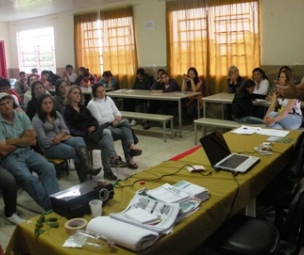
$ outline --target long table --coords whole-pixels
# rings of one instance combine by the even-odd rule
[[[157,93],[153,93],[148,90],[132,90],[122,89],[120,90],[119,90],[107,92],[107,95],[111,97],[124,98],[137,99],[158,100],[173,101],[177,101],[178,103],[178,110],[179,130],[179,136],[182,137],[182,99],[188,98],[194,96],[200,95],[200,92],[179,92]],[[198,117],[200,117],[200,107],[199,100],[198,98],[197,103]]]
[[[224,119],[224,105],[227,104],[232,104],[233,99],[235,94],[233,93],[222,92],[217,94],[216,94],[205,97],[203,97],[203,117],[207,117],[206,116],[207,103],[213,103],[222,104],[222,119]],[[270,104],[271,103],[265,100],[256,100],[258,101],[254,101],[254,105],[259,106],[269,106]]]
[[[174,228],[172,233],[162,237],[152,246],[141,252],[136,253],[117,246],[113,253],[121,255],[138,254],[146,255],[165,254],[179,255],[188,254],[197,247],[217,229],[228,217],[237,213],[258,195],[283,168],[288,162],[293,144],[301,132],[292,130],[287,136],[293,139],[289,144],[275,143],[273,147],[273,154],[268,156],[261,156],[252,149],[265,141],[267,137],[258,135],[239,135],[228,132],[224,136],[232,152],[240,152],[260,157],[261,161],[246,173],[237,175],[235,180],[230,172],[218,171],[208,176],[204,176],[197,173],[189,173],[185,166],[190,165],[204,165],[207,173],[213,170],[202,148],[198,146],[186,153],[140,173],[136,174],[126,180],[118,182],[119,186],[131,184],[139,180],[145,180],[145,185],[137,183],[132,187],[115,188],[115,195],[103,209],[103,215],[107,215],[113,212],[120,212],[126,207],[136,191],[144,187],[152,189],[166,183],[173,184],[183,179],[208,188],[210,195],[210,199],[202,203],[199,210],[177,224]],[[95,253],[87,250],[63,248],[62,245],[68,237],[63,228],[66,219],[53,213],[49,216],[59,216],[59,228],[50,230],[37,238],[34,237],[35,222],[38,216],[31,219],[31,223],[24,222],[18,225],[6,250],[6,254],[25,254],[38,255],[42,254],[55,255],[68,255],[72,254],[79,255],[108,254],[110,252],[101,250]],[[156,181],[155,179],[165,174],[173,174]],[[91,219],[89,214],[84,218]],[[177,173],[177,169],[183,169]],[[236,201],[232,203],[236,195]]]

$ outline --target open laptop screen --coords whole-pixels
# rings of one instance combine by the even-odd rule
[[[217,163],[222,160],[227,156],[231,154],[231,152],[224,138],[221,133],[217,132],[214,132],[210,134],[205,136],[200,139],[201,144],[212,166],[213,166]]]

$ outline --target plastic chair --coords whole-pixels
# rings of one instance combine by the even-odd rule
[[[57,179],[60,178],[60,166],[65,163],[66,163],[67,169],[67,177],[69,174],[69,169],[67,159],[50,158],[48,158],[46,157],[46,158],[49,162],[53,163],[54,166],[56,171],[56,175]]]
[[[209,255],[265,255],[269,254],[292,255],[297,255],[299,252],[304,239],[304,228],[303,224],[304,216],[304,177],[298,183],[296,189],[296,194],[292,202],[288,211],[286,220],[285,220],[282,234],[280,235],[279,230],[271,223],[265,220],[258,219],[242,215],[235,216],[226,222],[205,242],[204,250],[204,254]]]

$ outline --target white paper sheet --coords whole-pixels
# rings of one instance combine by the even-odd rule
[[[248,135],[253,134],[260,130],[262,128],[258,127],[255,127],[242,125],[242,126],[230,132],[237,134],[246,134]]]
[[[257,134],[261,135],[274,136],[281,137],[285,137],[290,131],[281,130],[271,129],[261,129],[255,133],[257,133]]]
[[[118,220],[113,219],[108,216],[100,216],[92,219],[88,224],[86,230],[106,237],[110,240],[116,242],[114,243],[118,245],[129,249],[135,251],[139,251],[144,249],[152,245],[156,242],[159,237],[158,233],[153,231],[135,226]]]

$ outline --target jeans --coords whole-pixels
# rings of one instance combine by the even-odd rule
[[[75,163],[79,163],[79,160],[76,154],[75,149],[75,148],[83,146],[87,146],[86,145],[82,137],[72,137],[64,141],[59,144],[51,146],[50,148],[45,151],[45,153],[46,157],[51,158],[71,159],[75,159]]]
[[[3,192],[3,196],[4,206],[5,217],[9,217],[16,213],[16,209],[17,191],[17,184],[13,175],[5,169],[1,167],[0,168],[0,188]]]
[[[122,146],[124,151],[124,155],[127,162],[129,162],[131,158],[129,154],[129,148],[131,144],[134,144],[133,134],[132,133],[129,122],[127,119],[122,119],[121,121],[120,119],[118,126],[116,127],[112,126],[112,125],[107,128],[111,131],[114,141],[119,140],[121,140]]]
[[[107,172],[111,171],[110,157],[111,158],[117,156],[117,154],[114,147],[114,143],[111,131],[108,129],[104,129],[102,135],[101,139],[97,142],[99,143],[92,143],[88,137],[85,137],[86,144],[94,148],[101,150],[101,154],[102,164],[105,172]]]
[[[262,124],[264,123],[263,119],[262,119],[255,117],[251,116],[247,116],[242,118],[236,119],[236,122],[243,124]]]
[[[59,186],[56,177],[56,173],[53,165],[44,158],[39,154],[33,151],[29,148],[25,148],[24,150],[18,151],[17,153],[11,152],[6,158],[2,160],[2,166],[8,170],[22,186],[25,190],[44,210],[48,210],[52,209],[51,202],[48,196],[59,191]],[[39,180],[31,174],[32,171],[37,173],[39,176]]]
[[[280,120],[271,124],[268,126],[269,128],[284,129],[295,130],[299,128],[301,126],[302,122],[302,116],[295,114],[288,114],[287,116]],[[268,115],[268,117],[275,118],[275,117],[280,114],[277,112],[270,112]]]

